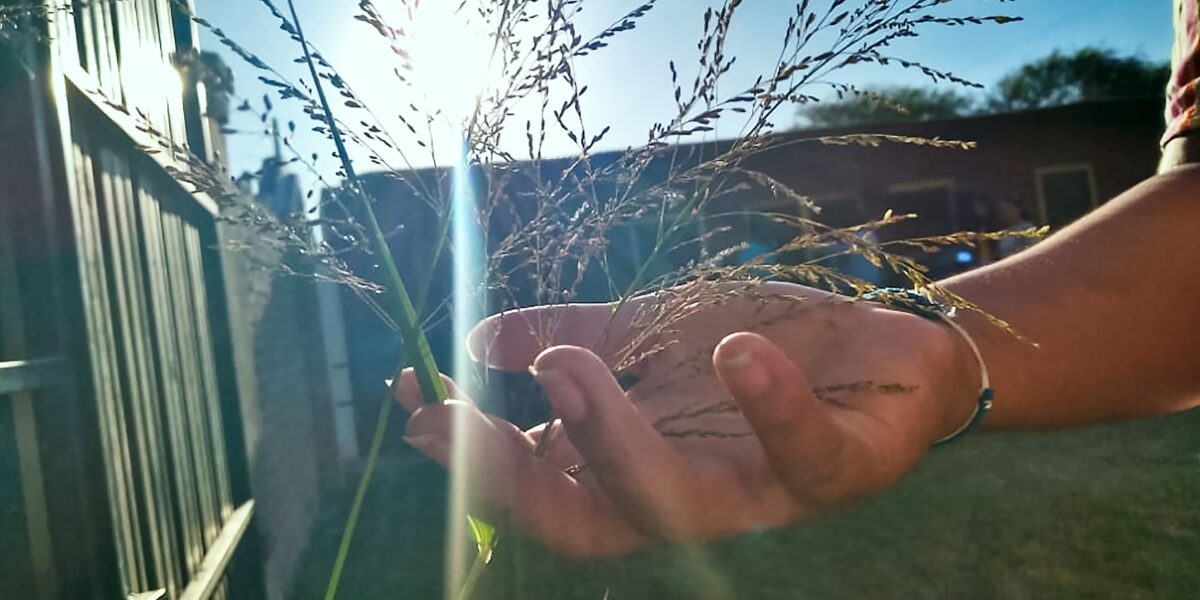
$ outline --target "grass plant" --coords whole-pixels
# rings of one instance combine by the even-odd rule
[[[690,60],[662,57],[660,69],[671,84],[673,111],[647,124],[645,140],[603,161],[596,158],[612,128],[589,117],[590,97],[581,64],[604,60],[605,49],[637,31],[662,2],[638,2],[604,28],[582,31],[580,11],[599,3],[585,0],[464,0],[448,14],[466,30],[487,31],[480,81],[467,81],[469,111],[457,116],[426,102],[415,43],[431,1],[399,0],[385,7],[359,0],[345,17],[362,23],[362,34],[377,36],[387,51],[375,60],[381,78],[392,78],[413,93],[391,106],[371,106],[306,34],[294,1],[256,0],[270,15],[262,30],[276,30],[293,41],[305,75],[290,75],[220,29],[217,16],[194,15],[185,1],[173,0],[174,6],[251,68],[275,96],[256,103],[236,97],[238,116],[281,138],[286,164],[306,170],[331,190],[298,214],[276,217],[244,197],[221,164],[197,157],[187,147],[146,127],[157,142],[146,151],[168,153],[179,166],[171,175],[197,193],[209,195],[222,205],[224,218],[251,225],[257,236],[241,243],[295,248],[311,265],[304,271],[352,290],[400,338],[404,366],[414,367],[426,402],[447,399],[425,331],[450,316],[451,306],[430,293],[437,265],[456,250],[451,236],[454,219],[469,219],[483,236],[484,262],[472,301],[490,310],[578,301],[597,281],[617,313],[632,297],[657,293],[657,303],[642,303],[635,320],[638,334],[611,366],[618,376],[654,355],[678,321],[768,280],[788,280],[860,295],[875,285],[829,266],[838,257],[852,253],[957,307],[975,307],[933,284],[919,256],[947,246],[983,244],[1013,233],[965,233],[878,242],[873,234],[915,216],[889,213],[850,228],[823,225],[818,204],[752,165],[755,158],[793,143],[876,145],[902,142],[960,151],[973,147],[968,141],[862,134],[804,139],[782,136],[776,122],[793,114],[795,105],[868,93],[838,78],[843,72],[865,64],[915,71],[939,85],[979,87],[967,78],[896,54],[895,44],[935,28],[1005,24],[1019,19],[1007,16],[955,16],[947,12],[959,3],[945,0],[834,0],[779,3],[778,59],[747,78],[728,49],[730,33],[739,22],[743,0],[696,3],[697,40]],[[403,184],[419,208],[436,214],[429,271],[405,278],[392,255],[392,238],[416,234],[379,221],[376,208],[392,199],[371,196],[359,170],[364,163]],[[362,513],[393,402],[385,399],[328,582],[326,600],[334,600]],[[461,142],[476,199],[455,204],[449,183],[455,170],[439,165],[439,149]],[[459,596],[469,598],[495,548],[496,530],[473,518],[468,528],[479,550]],[[781,244],[753,253],[738,224],[762,222],[791,232]],[[0,33],[9,33],[32,18],[50,18],[43,8],[2,8]],[[677,434],[688,420],[729,406],[694,406],[655,425]],[[271,130],[276,103],[294,103],[308,122]],[[619,241],[634,236],[649,245],[641,255],[622,253]],[[771,199],[778,210],[752,210],[741,207],[750,197]],[[553,140],[568,140],[574,150],[566,159],[548,153]],[[329,144],[325,148],[309,147],[297,130],[312,130]],[[535,333],[549,344],[557,323],[540,323]],[[320,159],[331,151],[337,162],[330,168]],[[364,255],[374,268],[356,270]],[[432,165],[425,175],[414,165]]]

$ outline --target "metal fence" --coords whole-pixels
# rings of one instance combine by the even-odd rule
[[[233,380],[214,206],[172,180],[165,159],[145,152],[155,134],[182,145],[189,137],[183,88],[146,83],[161,66],[169,72],[180,16],[167,0],[131,0],[56,4],[66,10],[50,13],[50,46],[30,51],[24,78],[14,76],[11,55],[5,78],[4,160],[0,170],[0,366],[0,486],[14,480],[21,494],[0,495],[0,510],[23,535],[1,558],[12,558],[9,568],[0,565],[0,596],[46,598],[105,597],[164,590],[167,598],[195,600],[229,596],[229,566],[254,510],[246,481],[237,399]]]

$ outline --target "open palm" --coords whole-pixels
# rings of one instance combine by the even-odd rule
[[[407,439],[430,457],[449,466],[452,443],[464,444],[463,463],[477,483],[469,495],[478,514],[510,517],[514,525],[554,550],[576,556],[619,554],[662,540],[701,541],[809,519],[827,507],[848,502],[892,485],[913,466],[932,442],[963,419],[970,406],[974,373],[951,331],[919,317],[792,284],[765,284],[759,293],[733,297],[684,317],[656,335],[642,340],[634,315],[656,297],[641,297],[625,305],[615,319],[610,305],[586,304],[538,307],[496,315],[482,323],[471,337],[472,352],[490,367],[505,370],[533,369],[565,430],[541,442],[545,425],[526,432],[501,419],[484,415],[467,402],[422,406],[412,373],[402,376],[399,399],[412,413]],[[612,372],[620,364],[628,386],[627,393]],[[450,397],[464,399],[453,386]]]

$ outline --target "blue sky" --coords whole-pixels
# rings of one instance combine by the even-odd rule
[[[1004,14],[1024,17],[1023,23],[932,29],[895,47],[895,53],[988,85],[1019,65],[1059,49],[1068,50],[1091,45],[1166,61],[1171,47],[1171,0],[952,0],[945,9],[946,14]],[[593,132],[604,125],[613,126],[601,149],[637,146],[654,120],[668,118],[673,107],[666,61],[673,59],[680,64],[692,64],[705,0],[663,0],[634,31],[623,34],[610,47],[579,65],[582,80],[590,86],[584,107]],[[394,60],[370,28],[354,19],[356,0],[295,0],[307,34],[379,115],[393,115],[406,100],[390,82]],[[196,0],[197,11],[247,48],[291,77],[305,77],[301,66],[291,62],[297,50],[256,0]],[[730,37],[730,53],[739,57],[731,82],[739,83],[775,60],[783,25],[794,3],[784,0],[746,0]],[[230,162],[234,173],[253,169],[272,151],[270,139],[260,133],[237,135],[230,140]],[[862,86],[926,83],[918,73],[873,67],[843,72],[839,79]],[[590,0],[579,24],[582,32],[594,31],[639,3],[622,0]],[[277,108],[282,121],[295,120],[300,130],[295,143],[306,153],[317,152],[325,158],[333,148],[307,132],[299,112],[285,105]],[[256,80],[257,73],[234,56],[226,58],[235,71],[239,96],[258,99],[268,89]],[[458,31],[439,31],[437,37],[453,54],[470,44],[457,44]],[[256,122],[240,114],[232,125],[238,129],[262,130]],[[414,146],[409,148],[412,163],[422,167],[431,161]],[[548,150],[559,155],[571,152],[566,139],[554,141]],[[333,161],[322,157],[318,168],[327,175],[332,172]],[[375,0],[385,10],[399,5],[399,0]],[[209,36],[203,36],[203,47],[217,50],[218,44]],[[316,176],[301,174],[307,186],[316,184]],[[427,3],[458,4],[458,0],[423,0]]]

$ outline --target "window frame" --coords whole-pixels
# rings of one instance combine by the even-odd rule
[[[942,177],[891,184],[884,189],[883,204],[887,205],[891,197],[900,194],[910,194],[945,190],[945,206],[941,207],[948,216],[947,221],[951,232],[956,231],[960,228],[960,222],[957,204],[955,200],[956,183],[955,179],[948,177]],[[885,206],[890,210],[892,206]]]
[[[1094,165],[1089,162],[1076,163],[1062,164],[1038,167],[1034,169],[1034,179],[1038,208],[1039,224],[1044,225],[1048,223],[1048,216],[1045,192],[1044,176],[1081,171],[1086,172],[1090,196],[1089,211],[1099,207],[1097,188]]]

